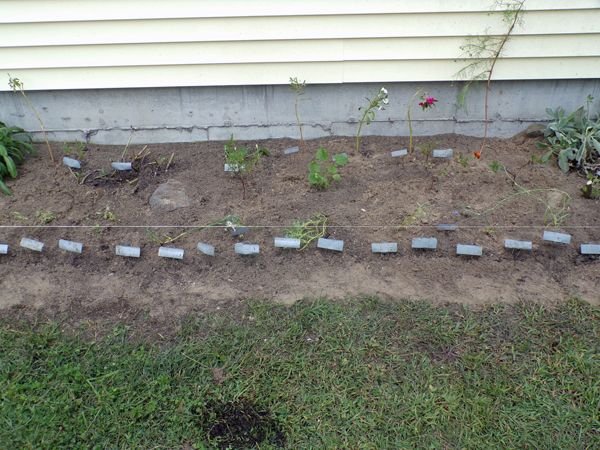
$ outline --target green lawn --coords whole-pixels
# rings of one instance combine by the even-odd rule
[[[600,448],[600,310],[575,300],[550,310],[536,305],[496,306],[477,311],[457,306],[442,307],[413,302],[388,303],[366,298],[339,303],[322,300],[300,303],[290,308],[264,303],[252,303],[234,317],[223,311],[186,322],[178,336],[162,342],[143,342],[129,337],[132,330],[118,325],[110,335],[92,342],[87,334],[61,333],[57,326],[32,327],[5,322],[0,324],[0,449],[145,448],[245,448],[244,442],[262,441],[260,448],[392,448],[542,448],[547,449]]]

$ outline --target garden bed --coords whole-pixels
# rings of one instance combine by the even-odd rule
[[[284,149],[299,144],[293,140],[260,141],[272,154],[262,159],[247,180],[244,200],[240,181],[230,173],[224,173],[223,142],[149,145],[149,157],[130,175],[98,178],[98,171],[82,183],[64,166],[52,167],[43,149],[21,168],[19,178],[10,184],[14,196],[0,198],[0,226],[30,226],[34,228],[2,228],[0,242],[10,244],[10,254],[0,256],[2,268],[0,308],[16,308],[84,318],[144,311],[157,318],[182,316],[191,311],[213,308],[254,297],[289,303],[308,296],[342,297],[363,294],[395,298],[478,304],[525,301],[552,303],[574,296],[599,305],[600,299],[599,259],[579,254],[579,243],[600,241],[599,201],[583,199],[580,190],[586,180],[574,174],[566,175],[553,165],[531,164],[532,155],[540,155],[533,140],[490,140],[490,148],[479,161],[471,157],[480,140],[463,136],[445,135],[417,140],[433,142],[440,148],[454,148],[453,160],[426,160],[421,153],[393,159],[390,152],[407,146],[406,138],[368,137],[363,140],[363,154],[354,154],[352,138],[329,138],[306,142],[299,153],[284,155]],[[274,249],[273,240],[297,219],[307,219],[318,212],[328,216],[328,237],[345,240],[343,254],[316,249],[314,243],[303,251]],[[183,261],[159,259],[157,238],[164,234],[177,235],[187,229],[151,229],[155,226],[202,226],[232,215],[239,217],[244,225],[253,227],[244,237],[232,237],[227,229],[214,228],[190,232],[171,245],[187,250]],[[316,191],[307,183],[307,165],[320,145],[332,153],[348,152],[351,161],[339,170],[343,179],[326,191]],[[150,208],[149,199],[156,188],[171,179],[183,184],[191,206],[169,212]],[[90,145],[82,155],[82,175],[96,169],[110,171],[110,162],[120,159],[124,147]],[[553,246],[540,240],[545,228],[572,233],[572,245]],[[438,237],[438,250],[419,253],[410,249],[412,237]],[[252,258],[234,255],[234,244],[243,240],[260,244],[260,254]],[[533,252],[506,251],[503,247],[504,238],[533,240]],[[482,245],[482,258],[456,257],[455,248],[458,243]],[[398,242],[398,255],[372,255],[371,242]],[[115,257],[115,245],[127,244],[141,247],[141,259]],[[83,254],[74,256],[57,248],[59,238],[83,242]],[[23,235],[46,242],[41,254],[17,247]],[[216,246],[215,258],[200,254],[195,248],[199,240]],[[439,223],[457,223],[457,232],[439,232],[434,228]],[[516,176],[516,181],[501,168],[488,166],[496,160]],[[144,146],[131,144],[127,155],[139,154]],[[89,228],[48,228],[61,225]],[[55,154],[60,154],[63,146],[55,145]],[[175,154],[168,170],[165,163]]]

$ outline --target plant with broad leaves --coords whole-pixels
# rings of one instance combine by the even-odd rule
[[[594,97],[588,96],[586,106],[582,106],[568,115],[561,106],[555,110],[547,109],[547,112],[552,119],[545,131],[545,141],[538,145],[549,150],[542,157],[542,161],[546,162],[555,155],[560,169],[566,173],[572,168],[587,173],[600,168],[600,117],[591,115],[590,108]]]
[[[31,138],[23,129],[16,127],[9,127],[0,121],[0,191],[6,195],[11,195],[11,191],[4,182],[6,177],[17,178],[17,166],[21,164],[29,154],[34,153],[34,149],[31,143]]]
[[[310,185],[320,190],[328,189],[333,181],[341,181],[341,175],[337,169],[348,163],[348,156],[345,154],[336,154],[330,159],[328,151],[321,146],[317,151],[314,159],[308,164],[308,180]]]

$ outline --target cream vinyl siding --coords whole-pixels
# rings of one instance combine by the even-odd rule
[[[484,0],[357,0],[353,1],[229,0],[212,1],[200,0],[0,0],[0,71],[22,79],[27,90],[283,84],[287,84],[290,76],[296,76],[312,84],[324,83],[413,81],[451,81],[465,64],[460,47],[467,37],[484,33],[500,34],[504,29],[500,14],[489,14],[493,2]],[[527,0],[522,27],[517,28],[496,69],[495,79],[523,79],[599,78],[600,70],[600,0]],[[0,90],[9,90],[8,83],[0,83]]]

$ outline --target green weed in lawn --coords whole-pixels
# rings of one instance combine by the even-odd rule
[[[384,303],[370,298],[340,303],[322,300],[302,302],[288,308],[265,303],[251,303],[234,317],[223,310],[185,321],[179,334],[167,342],[132,341],[133,330],[119,325],[109,336],[93,341],[50,325],[34,329],[6,321],[0,328],[0,441],[5,448],[179,448],[187,445],[196,448],[259,447],[318,448],[598,448],[600,381],[599,349],[600,310],[575,300],[551,309],[529,304],[497,305],[478,311],[458,306],[441,307],[419,302]]]

